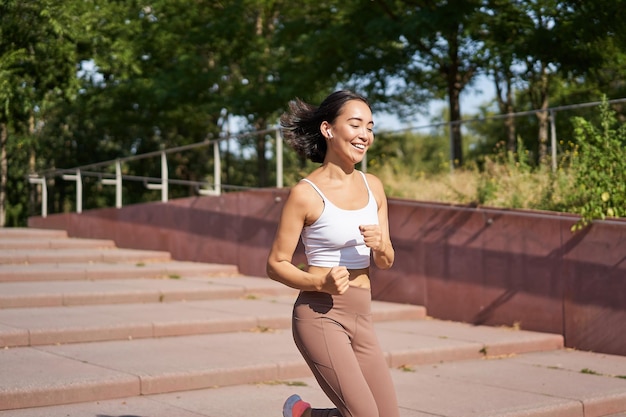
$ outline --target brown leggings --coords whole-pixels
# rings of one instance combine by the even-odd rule
[[[388,366],[374,331],[371,313],[371,290],[351,286],[343,295],[331,295],[326,293],[305,291],[301,292],[295,303],[293,313],[293,332],[295,343],[306,361],[324,392],[337,408],[335,409],[312,409],[312,417],[400,417],[395,391]]]

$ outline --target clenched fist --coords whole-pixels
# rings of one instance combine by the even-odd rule
[[[365,245],[373,250],[382,250],[383,246],[382,232],[380,226],[376,224],[371,225],[360,225],[359,228],[360,232],[364,239]]]
[[[324,282],[323,281],[322,291],[331,294],[336,295],[340,295],[346,292],[349,286],[349,279],[350,275],[348,269],[344,266],[335,266],[330,269],[330,271],[326,274]]]

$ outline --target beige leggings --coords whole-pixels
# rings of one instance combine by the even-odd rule
[[[318,292],[302,291],[295,303],[293,313],[293,333],[296,344],[324,392],[337,408],[335,409],[312,409],[312,417],[400,417],[395,390],[388,366],[374,331],[371,313],[371,290],[351,286],[343,295],[334,295]]]

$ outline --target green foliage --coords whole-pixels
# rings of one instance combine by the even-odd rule
[[[579,229],[596,219],[604,219],[608,217],[626,217],[626,125],[618,125],[615,114],[604,97],[600,110],[600,127],[584,119],[578,117],[573,120],[575,137],[578,144],[577,153],[572,160],[572,167],[576,172],[573,192],[570,201],[572,211],[581,215],[581,220],[574,228]]]
[[[29,213],[27,212],[29,193],[29,186],[23,179],[28,173],[29,166],[25,165],[15,164],[12,163],[8,165],[7,187],[6,191],[7,195],[6,218],[5,225],[11,227],[22,226],[22,219]],[[21,135],[12,138],[7,144],[7,151],[11,161],[28,160],[29,152],[31,148],[31,143],[27,136]]]
[[[29,187],[24,177],[39,168],[38,152],[48,153],[48,149],[40,143],[42,136],[42,126],[46,124],[48,114],[60,103],[70,101],[75,93],[77,85],[75,78],[79,29],[76,20],[79,2],[64,4],[55,0],[44,0],[36,2],[31,0],[5,0],[0,3],[0,155],[0,179],[0,218],[6,214],[6,225],[24,225],[28,213],[26,208],[33,205],[36,198],[29,195]]]
[[[531,164],[529,153],[520,137],[518,137],[516,151],[507,150],[507,144],[503,141],[497,143],[492,154],[484,156],[479,159],[481,169],[477,173],[478,179],[476,193],[476,203],[485,205],[489,204],[513,208],[526,208],[530,207],[539,208],[535,199],[540,192],[532,196],[528,195],[529,188],[536,186],[538,191],[542,189],[540,184],[536,184],[536,177],[533,172],[541,171]]]
[[[39,207],[34,188],[24,180],[29,173],[54,168],[67,168],[190,144],[228,135],[231,118],[240,121],[239,131],[263,131],[273,126],[289,100],[296,96],[315,103],[337,87],[353,87],[369,96],[375,109],[409,116],[426,108],[425,103],[434,97],[449,99],[452,108],[442,119],[462,117],[455,104],[478,73],[488,74],[500,86],[507,82],[515,89],[516,110],[533,110],[529,93],[536,90],[534,75],[547,68],[550,85],[540,92],[554,105],[588,101],[600,91],[608,91],[610,97],[619,97],[625,90],[626,39],[619,14],[622,8],[609,2],[469,0],[455,2],[334,0],[328,1],[247,0],[224,2],[201,0],[155,0],[148,3],[137,0],[1,0],[0,13],[0,132],[6,132],[7,178],[5,183],[7,223],[25,225],[28,209]],[[397,178],[407,177],[410,185],[384,181],[390,193],[409,193],[414,181],[441,174],[444,186],[458,198],[484,204],[507,204],[512,207],[546,207],[567,210],[561,195],[568,182],[566,172],[544,173],[534,163],[540,150],[537,140],[538,120],[533,115],[516,120],[516,133],[505,136],[502,121],[463,126],[464,142],[459,150],[460,132],[441,130],[425,133],[379,134],[368,156],[368,170]],[[273,133],[243,135],[222,148],[222,184],[236,186],[271,186],[275,183]],[[184,183],[171,186],[171,198],[186,196],[196,191],[184,181],[213,181],[214,160],[210,145],[168,156],[170,177]],[[469,173],[480,176],[477,187],[467,193],[449,177],[450,139],[453,135],[454,153],[469,156]],[[98,176],[84,176],[84,209],[114,205],[114,187],[103,186]],[[49,181],[50,212],[74,210],[75,185],[57,176]],[[124,181],[124,204],[159,200],[159,191],[148,190],[142,182]],[[160,178],[160,157],[124,163],[123,174]],[[314,166],[285,150],[285,184],[290,186]],[[561,137],[570,137],[566,118],[559,116],[557,128]],[[612,190],[606,208],[621,209]],[[524,153],[513,149],[516,135],[525,143]],[[492,150],[501,141],[506,141],[509,154]],[[522,185],[525,180],[541,192],[530,192]],[[534,173],[550,179],[539,181]],[[113,174],[113,166],[101,174]]]
[[[449,142],[447,138],[436,133],[398,132],[394,133],[382,133],[376,136],[373,145],[368,152],[368,168],[375,172],[383,167],[397,174],[406,174],[410,176],[421,176],[449,170]]]

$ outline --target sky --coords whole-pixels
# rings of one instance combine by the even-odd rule
[[[405,123],[392,114],[386,113],[376,113],[373,115],[377,131],[390,131],[401,130],[411,126],[413,128],[428,125],[432,117],[436,117],[440,115],[443,108],[447,107],[447,101],[436,100],[430,103],[429,110],[429,114],[425,116],[418,115],[415,120]],[[464,91],[461,96],[461,111],[463,115],[472,114],[477,113],[478,107],[483,104],[491,100],[495,97],[495,90],[491,81],[484,77],[478,77],[475,86],[471,87],[467,87],[467,91]]]

